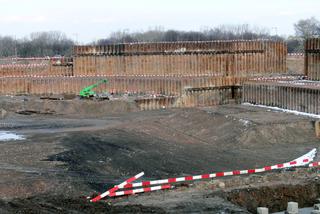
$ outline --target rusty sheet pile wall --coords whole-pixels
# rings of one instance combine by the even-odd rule
[[[320,38],[314,38],[310,39],[307,39],[305,45],[305,73],[308,78],[312,80],[320,80]]]
[[[135,101],[142,110],[150,110],[162,108],[175,107],[194,107],[209,106],[227,104],[231,102],[236,103],[241,103],[241,87],[214,87],[212,88],[197,88],[189,89],[185,90],[185,93],[180,96],[169,96],[150,98],[139,98]]]
[[[267,74],[282,73],[286,73],[286,64],[287,48],[285,43],[272,41],[212,41],[208,42],[177,42],[155,43],[140,43],[99,46],[74,46],[74,71],[75,75],[106,75],[147,76],[208,76],[231,77],[238,77],[259,76]]]
[[[117,94],[127,93],[140,95],[145,94],[160,95],[175,96],[179,96],[186,93],[193,88],[207,90],[205,86],[224,87],[227,83],[222,78],[206,77],[143,77],[113,76],[108,78],[108,83],[100,85],[99,87],[95,89],[98,92],[106,91]],[[54,94],[77,94],[85,86],[91,85],[106,77],[103,76],[90,76],[77,77],[12,77],[0,78],[1,92],[2,95],[31,94],[37,95]]]
[[[143,98],[137,101],[142,107],[151,108],[159,106],[163,103],[177,107],[182,106],[190,107],[222,104],[227,103],[232,99],[239,99],[241,89],[234,86],[239,86],[249,78],[277,74],[282,74],[286,72],[286,63],[287,49],[285,43],[276,41],[221,41],[197,42],[149,43],[141,43],[100,46],[74,46],[74,56],[70,63],[56,63],[50,60],[34,59],[36,63],[20,62],[16,65],[1,63],[0,68],[0,94],[5,95],[29,94],[40,95],[63,94],[78,94],[81,89],[96,82],[101,79],[108,79],[109,83],[99,86],[98,92],[106,91],[118,94],[125,93],[139,95],[164,95],[164,98],[151,99]]]
[[[59,59],[55,58],[12,58],[10,59],[0,59],[0,77],[22,77],[43,76],[41,77],[50,76],[73,76],[73,68],[71,63],[68,63],[73,59],[63,58]]]
[[[276,82],[272,81],[251,81],[244,84],[243,89],[243,93],[242,102],[248,103],[269,106],[309,113],[316,114],[320,114],[320,83],[311,81],[300,81],[280,81]]]
[[[104,77],[97,77],[14,77],[0,78],[1,91],[5,91],[5,94],[13,95],[18,94],[52,95],[53,94],[78,94],[80,90],[84,88],[84,86],[92,85]],[[95,91],[100,92],[106,91],[118,94],[125,93],[123,92],[138,94],[160,94],[177,95],[181,93],[182,84],[188,83],[188,80],[183,81],[175,78],[166,79],[160,78],[116,77],[108,77],[108,83],[100,85]]]

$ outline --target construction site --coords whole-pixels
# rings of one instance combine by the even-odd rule
[[[90,46],[74,46],[72,57],[34,58],[0,58],[0,124],[1,128],[0,145],[0,213],[65,213],[262,213],[257,208],[267,208],[270,213],[286,211],[289,202],[297,202],[300,208],[309,208],[320,203],[320,178],[319,174],[320,156],[317,152],[320,146],[320,38],[306,39],[304,55],[288,55],[286,42],[274,40],[237,40],[180,42],[130,43]]]

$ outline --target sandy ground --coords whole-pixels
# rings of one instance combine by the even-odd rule
[[[41,101],[36,98],[11,98],[7,97],[0,100],[1,107],[9,112],[0,122],[2,129],[24,136],[25,140],[0,142],[0,209],[2,213],[20,211],[28,213],[43,209],[43,213],[69,212],[74,213],[134,212],[158,213],[173,212],[243,213],[253,212],[259,206],[266,204],[273,207],[273,211],[280,211],[288,200],[298,199],[301,192],[306,193],[300,203],[309,206],[319,195],[318,171],[305,169],[293,172],[276,172],[272,174],[245,176],[194,183],[167,191],[151,193],[135,196],[112,199],[96,204],[88,203],[85,197],[104,190],[142,171],[146,172],[144,179],[154,179],[260,167],[292,160],[311,150],[319,147],[319,139],[315,137],[314,119],[242,105],[230,105],[197,109],[168,109],[141,112],[131,103],[108,101],[101,102],[75,101]],[[16,110],[37,110],[37,114],[25,115],[15,114]],[[272,205],[273,195],[281,195],[282,199]],[[252,200],[258,195],[259,200]]]
[[[298,56],[288,56],[287,59],[287,66],[288,72],[289,74],[300,75],[305,75],[304,72],[304,57],[302,56],[296,57]]]

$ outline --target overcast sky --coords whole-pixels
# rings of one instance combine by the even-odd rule
[[[297,20],[302,19],[309,18],[313,16],[320,20],[320,0],[84,0],[54,0],[50,1],[44,0],[0,0],[0,35],[10,35],[20,38],[32,32],[57,30],[64,32],[70,37],[82,43],[91,41],[108,36],[110,33],[119,30],[128,30],[132,32],[149,29],[157,26],[161,26],[165,29],[190,30],[199,30],[216,26],[223,24],[242,24],[246,23],[255,26],[268,27],[274,34],[277,28],[278,33],[287,35],[294,33],[293,25]]]

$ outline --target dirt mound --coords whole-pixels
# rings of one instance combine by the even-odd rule
[[[170,142],[164,142],[159,139],[146,135],[129,132],[117,129],[111,129],[103,132],[79,133],[71,134],[61,140],[64,146],[69,149],[66,151],[49,157],[48,160],[64,162],[68,170],[73,173],[78,173],[80,178],[83,178],[85,182],[92,188],[99,190],[111,187],[117,179],[125,177],[130,177],[142,171],[146,172],[146,176],[159,178],[164,176],[184,174],[185,171],[192,171],[198,164],[188,164],[188,160],[182,156],[187,155],[184,153],[177,155],[180,160],[175,160],[175,154],[171,152],[166,152]],[[174,144],[172,149],[177,150]]]
[[[133,101],[119,100],[112,100],[114,101],[107,100],[103,101],[85,100],[73,99],[75,100],[43,100],[38,98],[26,97],[28,98],[18,97],[11,97],[4,98],[2,97],[0,101],[2,108],[8,111],[13,112],[30,112],[37,113],[41,114],[50,112],[51,114],[64,115],[70,117],[98,117],[113,114],[139,111],[139,109]]]
[[[311,182],[309,183],[293,185],[286,185],[266,186],[258,188],[249,188],[230,191],[227,195],[227,199],[233,203],[237,204],[242,207],[246,207],[250,212],[256,212],[256,207],[268,207],[270,212],[278,212],[286,209],[288,201],[294,201],[299,203],[299,207],[310,207],[314,205],[317,201],[320,195],[320,182]]]
[[[312,124],[308,121],[303,121],[287,124],[276,123],[272,124],[258,124],[253,121],[249,122],[244,122],[235,117],[218,114],[212,114],[199,110],[185,109],[187,110],[172,110],[171,114],[159,117],[149,116],[145,118],[139,117],[117,127],[101,131],[70,133],[60,141],[67,151],[51,156],[47,160],[64,162],[67,169],[73,172],[77,172],[90,187],[98,191],[112,186],[122,178],[130,177],[142,171],[146,172],[144,179],[164,178],[187,175],[192,175],[229,170],[255,168],[290,161],[308,152],[318,144],[318,140],[312,131]]]
[[[0,206],[3,212],[14,212],[19,209],[34,212],[33,208],[50,212],[81,212],[82,210],[93,213],[111,211],[118,208],[104,204],[87,204],[85,199],[73,198],[77,196],[89,196],[95,191],[101,192],[142,171],[146,172],[144,180],[192,175],[241,169],[256,168],[292,160],[319,146],[319,139],[315,137],[312,119],[283,113],[268,112],[261,109],[235,105],[203,109],[163,109],[159,111],[141,111],[104,116],[113,112],[121,112],[132,104],[117,105],[111,108],[108,102],[90,103],[84,104],[75,102],[44,101],[32,103],[27,107],[42,109],[55,107],[58,113],[54,115],[35,114],[26,116],[15,114],[8,117],[3,123],[18,124],[9,130],[26,136],[25,140],[1,143],[0,165],[2,177],[0,188],[4,190],[2,198],[10,199],[20,196],[11,202],[1,202]],[[197,196],[193,191],[188,194],[178,189],[148,193],[127,198],[127,204],[116,204],[116,199],[107,200],[121,207],[119,211],[134,212],[163,212],[153,207],[162,207],[165,211],[188,212],[199,212],[203,211],[214,213],[223,212],[228,213],[247,212],[239,206],[225,208],[227,200],[213,196],[207,197],[215,188],[207,188],[206,194],[201,187],[196,187]],[[282,194],[269,187],[264,190],[271,192],[267,199],[263,199],[264,194],[248,185],[252,191],[247,193],[246,189],[230,194],[230,200],[254,210],[254,205],[272,202],[272,192],[282,198]],[[15,108],[24,106],[21,100],[7,102]],[[263,178],[260,183],[270,183],[271,187],[276,184],[264,179],[266,175],[260,174]],[[121,197],[118,202],[126,202],[126,197]],[[35,196],[34,198],[22,199],[29,196]],[[240,180],[245,176],[235,176]],[[70,115],[62,114],[70,111]],[[260,197],[255,201],[255,195]],[[224,186],[228,187],[227,180]],[[306,180],[305,173],[302,177]],[[312,195],[313,191],[307,192]],[[104,109],[100,111],[99,106]]]

